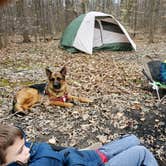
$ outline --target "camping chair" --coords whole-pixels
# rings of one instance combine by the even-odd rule
[[[156,104],[160,104],[166,97],[166,84],[162,84],[160,81],[159,76],[160,78],[160,69],[161,61],[159,60],[153,60],[153,59],[148,57],[149,59],[150,60],[145,63],[144,62],[144,67],[142,71],[142,72],[149,82],[149,85],[151,85],[153,90],[155,90],[157,94],[158,99],[158,103]],[[163,93],[165,90],[165,94]],[[163,96],[160,95],[162,94]]]

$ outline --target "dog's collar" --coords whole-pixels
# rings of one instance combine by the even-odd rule
[[[68,99],[68,94],[66,94],[68,93],[64,94],[64,96],[58,97],[52,97],[51,96],[50,101],[55,101],[66,102]]]

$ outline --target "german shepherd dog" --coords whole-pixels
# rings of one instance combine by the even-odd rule
[[[61,72],[53,72],[48,68],[46,68],[46,74],[48,78],[48,82],[47,83],[39,84],[35,84],[28,87],[25,87],[18,91],[14,97],[12,113],[19,112],[24,114],[25,113],[33,106],[34,106],[35,103],[40,102],[47,105],[53,105],[65,107],[72,107],[74,104],[71,102],[76,101],[87,103],[93,102],[90,99],[81,97],[72,96],[69,94],[68,93],[68,87],[67,83],[65,79],[66,73],[66,67],[64,67],[59,71]],[[46,100],[46,101],[44,100],[45,98]]]

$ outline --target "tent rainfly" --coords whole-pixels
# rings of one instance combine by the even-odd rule
[[[61,38],[60,45],[62,47],[67,50],[71,52],[77,52],[81,51],[90,54],[92,54],[93,51],[98,50],[106,50],[119,51],[123,51],[136,50],[136,45],[130,37],[128,33],[118,20],[117,20],[111,15],[99,12],[95,12],[94,11],[81,15],[76,18],[68,25],[63,34]]]

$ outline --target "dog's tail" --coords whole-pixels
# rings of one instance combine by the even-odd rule
[[[14,97],[12,105],[12,109],[10,111],[11,114],[14,114],[16,112],[15,108],[16,102],[16,98]]]
[[[9,114],[19,115],[22,116],[26,115],[26,113],[21,111],[17,111],[17,102],[15,97],[13,100],[12,107],[12,108],[9,112]]]

